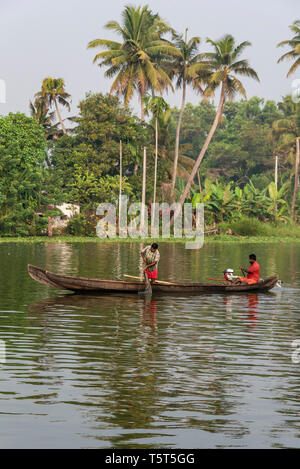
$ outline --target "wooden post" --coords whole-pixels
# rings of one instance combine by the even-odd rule
[[[299,164],[300,154],[299,141],[300,137],[296,137],[296,149],[295,168],[295,175],[294,190],[292,202],[291,211],[291,217],[294,222],[295,220],[295,209],[297,194],[299,186]]]
[[[156,116],[155,123],[155,160],[154,179],[154,185],[153,204],[157,203],[156,202],[156,195],[157,177],[157,171],[158,153],[158,119]]]
[[[276,154],[275,159],[275,173],[274,178],[276,190],[276,196],[277,198],[278,184],[278,157]],[[277,202],[275,206],[275,211],[277,217],[278,208],[277,205]]]
[[[275,184],[277,190],[278,188],[278,157],[276,154],[275,159]]]
[[[198,180],[199,190],[201,194],[202,190],[200,176],[199,169],[197,172],[198,178]]]
[[[53,219],[52,217],[48,217],[48,236],[50,239],[53,235]]]
[[[145,212],[145,208],[146,188],[146,147],[144,147],[143,167],[143,171],[142,190],[142,204],[141,223],[141,232],[142,234],[144,230]]]
[[[120,228],[121,210],[122,192],[122,140],[120,140],[120,175],[119,192],[119,231],[120,233]]]

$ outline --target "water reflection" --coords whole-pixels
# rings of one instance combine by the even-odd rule
[[[258,294],[252,293],[254,294],[248,294],[248,305],[249,315],[248,313],[249,323],[250,327],[257,327],[258,311],[258,303],[259,299]]]
[[[199,322],[196,299],[178,298],[176,308],[185,315],[177,314],[170,310],[170,299],[133,296],[90,296],[69,294],[44,300],[30,305],[28,312],[33,319],[41,321],[43,328],[52,320],[52,324],[59,311],[64,313],[64,323],[67,315],[77,338],[68,348],[72,361],[70,367],[77,390],[82,388],[83,394],[79,401],[87,423],[92,423],[94,430],[102,434],[107,427],[117,426],[123,429],[117,436],[103,438],[99,436],[100,441],[109,441],[115,448],[130,447],[141,447],[148,448],[155,447],[157,443],[149,444],[146,440],[160,437],[167,447],[171,436],[163,430],[180,428],[183,418],[189,428],[216,434],[223,425],[225,434],[240,438],[250,432],[234,415],[237,404],[235,396],[241,395],[244,387],[228,368],[231,362],[230,356],[225,359],[223,338],[219,336],[214,318],[210,316]],[[61,337],[56,333],[48,345],[50,349],[54,341],[58,354],[61,347]],[[217,307],[219,297],[206,302]],[[74,400],[65,400],[67,404],[78,405]],[[197,299],[199,306],[203,301],[203,295]],[[201,409],[202,417],[196,417]],[[229,297],[224,297],[224,301],[229,302]],[[65,330],[63,337],[69,337]]]
[[[7,362],[1,369],[1,444],[5,446],[46,446],[135,448],[180,447],[299,447],[299,435],[297,390],[299,386],[299,366],[291,361],[291,341],[299,337],[299,270],[300,248],[255,246],[256,253],[263,258],[263,277],[271,268],[280,273],[284,287],[268,294],[201,295],[183,296],[154,295],[150,298],[139,295],[82,295],[66,294],[33,282],[27,275],[26,266],[28,262],[39,265],[47,265],[49,269],[60,273],[107,278],[120,278],[125,273],[138,275],[140,246],[129,244],[67,245],[52,248],[44,245],[2,246],[2,269],[0,273],[0,338],[6,341],[8,353]],[[196,253],[187,252],[181,245],[162,245],[160,247],[163,261],[175,258],[176,262],[162,261],[160,267],[160,279],[194,281],[219,274],[229,259],[238,266],[253,248],[248,246],[208,246]]]

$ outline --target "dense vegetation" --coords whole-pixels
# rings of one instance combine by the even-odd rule
[[[81,213],[69,223],[68,233],[94,236],[96,222],[95,209],[100,202],[118,201],[120,184],[120,147],[122,150],[122,193],[127,194],[132,201],[140,201],[142,197],[142,170],[143,148],[147,147],[147,171],[146,202],[159,201],[192,201],[194,208],[198,202],[205,202],[207,230],[218,225],[220,230],[243,234],[243,227],[261,229],[260,221],[274,224],[298,222],[300,205],[296,152],[296,140],[300,135],[300,105],[290,96],[285,96],[278,103],[257,97],[247,99],[241,77],[259,78],[243,55],[251,44],[247,41],[237,44],[232,36],[226,35],[216,41],[209,39],[205,43],[212,49],[200,51],[200,37],[190,38],[175,31],[147,7],[125,7],[121,24],[111,20],[106,26],[120,37],[120,42],[96,38],[87,47],[104,49],[95,56],[95,62],[106,69],[106,77],[114,77],[110,95],[88,93],[78,106],[78,114],[67,121],[62,119],[60,107],[69,108],[70,95],[66,92],[64,79],[46,77],[30,105],[31,118],[21,114],[11,114],[0,118],[0,236],[40,235],[47,232],[48,216],[57,213],[50,208],[63,202],[80,204]],[[291,49],[278,60],[292,57],[294,61],[288,73],[293,73],[300,64],[300,22],[296,21],[291,27],[295,35],[291,40],[283,41],[280,46],[289,45]],[[182,90],[181,108],[170,108],[164,99],[156,95],[176,86]],[[186,104],[186,86],[191,86],[199,95],[199,105]],[[130,102],[135,92],[140,96],[141,114],[138,118],[130,108]],[[213,99],[216,89],[220,89],[219,102],[215,104]],[[275,183],[275,155],[278,162],[278,176]],[[242,100],[234,99],[239,94]]]

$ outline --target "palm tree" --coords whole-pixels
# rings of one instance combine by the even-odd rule
[[[300,65],[300,20],[296,20],[290,27],[290,30],[295,33],[295,36],[291,39],[280,42],[276,47],[282,47],[280,46],[288,45],[291,49],[280,57],[278,60],[278,63],[286,59],[295,60],[287,73],[287,77],[294,73]]]
[[[172,179],[172,188],[174,189],[176,181],[179,150],[180,132],[182,119],[185,107],[186,95],[186,88],[188,84],[193,84],[193,86],[202,91],[199,81],[199,77],[204,65],[201,61],[201,55],[199,54],[198,47],[200,43],[200,37],[192,37],[188,42],[187,37],[187,33],[188,29],[185,30],[185,39],[183,36],[176,33],[173,34],[173,43],[179,53],[174,59],[172,65],[174,74],[176,78],[176,88],[182,88],[182,101],[176,130],[175,152]],[[197,81],[194,80],[198,77]]]
[[[195,176],[218,125],[221,121],[222,117],[224,104],[226,99],[232,100],[235,94],[239,93],[246,99],[246,92],[241,82],[235,75],[240,75],[253,78],[259,81],[258,75],[249,65],[246,59],[241,60],[240,56],[246,47],[252,44],[246,40],[238,45],[235,44],[235,39],[230,35],[226,35],[216,42],[208,38],[206,42],[213,46],[214,51],[210,53],[206,53],[202,54],[202,58],[206,64],[207,70],[210,70],[210,75],[207,79],[207,86],[204,92],[205,99],[213,96],[217,88],[221,86],[220,98],[215,118],[204,144],[195,163],[187,183],[185,189],[180,198],[180,204],[183,205]],[[202,74],[200,74],[199,81],[203,80]]]
[[[145,109],[146,113],[151,112],[155,120],[155,161],[154,184],[154,188],[153,203],[157,202],[156,201],[156,197],[157,175],[158,149],[158,120],[161,115],[169,109],[169,105],[166,102],[162,97],[146,95],[144,99],[146,107]]]
[[[295,161],[294,186],[291,208],[291,214],[293,221],[295,218],[295,208],[297,195],[299,188],[299,151],[300,117],[300,108],[298,103],[294,103],[291,96],[286,96],[278,106],[283,113],[283,117],[275,121],[272,126],[273,135],[277,139],[276,152],[286,157],[291,161]]]
[[[49,108],[54,104],[56,111],[57,116],[61,126],[64,135],[66,131],[61,115],[58,105],[58,103],[68,108],[70,112],[70,105],[68,101],[70,96],[65,90],[65,84],[63,78],[56,78],[48,77],[43,80],[42,85],[41,91],[35,94],[36,97],[45,100]]]
[[[300,133],[300,106],[292,100],[291,96],[284,96],[282,102],[278,102],[278,107],[282,114],[281,118],[274,121],[272,125],[272,132],[273,136],[276,141],[275,151],[286,160],[292,162],[294,158],[295,144],[295,140]]]
[[[162,21],[158,14],[153,14],[148,6],[140,7],[126,6],[122,14],[122,25],[115,21],[108,22],[104,27],[117,33],[121,38],[121,42],[102,39],[93,40],[88,44],[88,48],[102,47],[106,49],[94,57],[94,63],[99,62],[100,67],[104,66],[108,67],[104,75],[109,78],[115,77],[110,92],[123,96],[126,107],[137,90],[139,94],[141,106],[141,119],[144,120],[144,96],[148,89],[161,92],[168,87],[172,87],[171,79],[165,69],[163,62],[169,54],[176,54],[176,50],[169,41],[164,40],[160,37],[170,29],[166,23]]]
[[[58,124],[53,124],[55,117],[55,111],[50,112],[47,99],[44,97],[36,97],[34,102],[30,101],[29,106],[31,115],[38,123],[44,127],[46,140],[51,140],[58,132],[57,128]]]

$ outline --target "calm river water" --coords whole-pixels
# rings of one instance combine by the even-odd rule
[[[262,277],[278,272],[284,285],[267,294],[153,296],[148,300],[139,294],[92,296],[75,295],[43,286],[30,279],[27,273],[27,263],[43,266],[57,273],[105,278],[122,278],[123,274],[139,275],[139,251],[143,245],[135,243],[53,243],[37,244],[0,244],[0,347],[6,347],[6,362],[0,364],[0,447],[5,448],[222,448],[255,448],[300,447],[300,362],[292,342],[298,339],[300,348],[300,244],[208,245],[198,251],[187,251],[183,244],[161,243],[160,279],[168,280],[201,281],[207,276],[220,277],[224,268],[248,265],[248,254],[255,251],[262,268]]]

